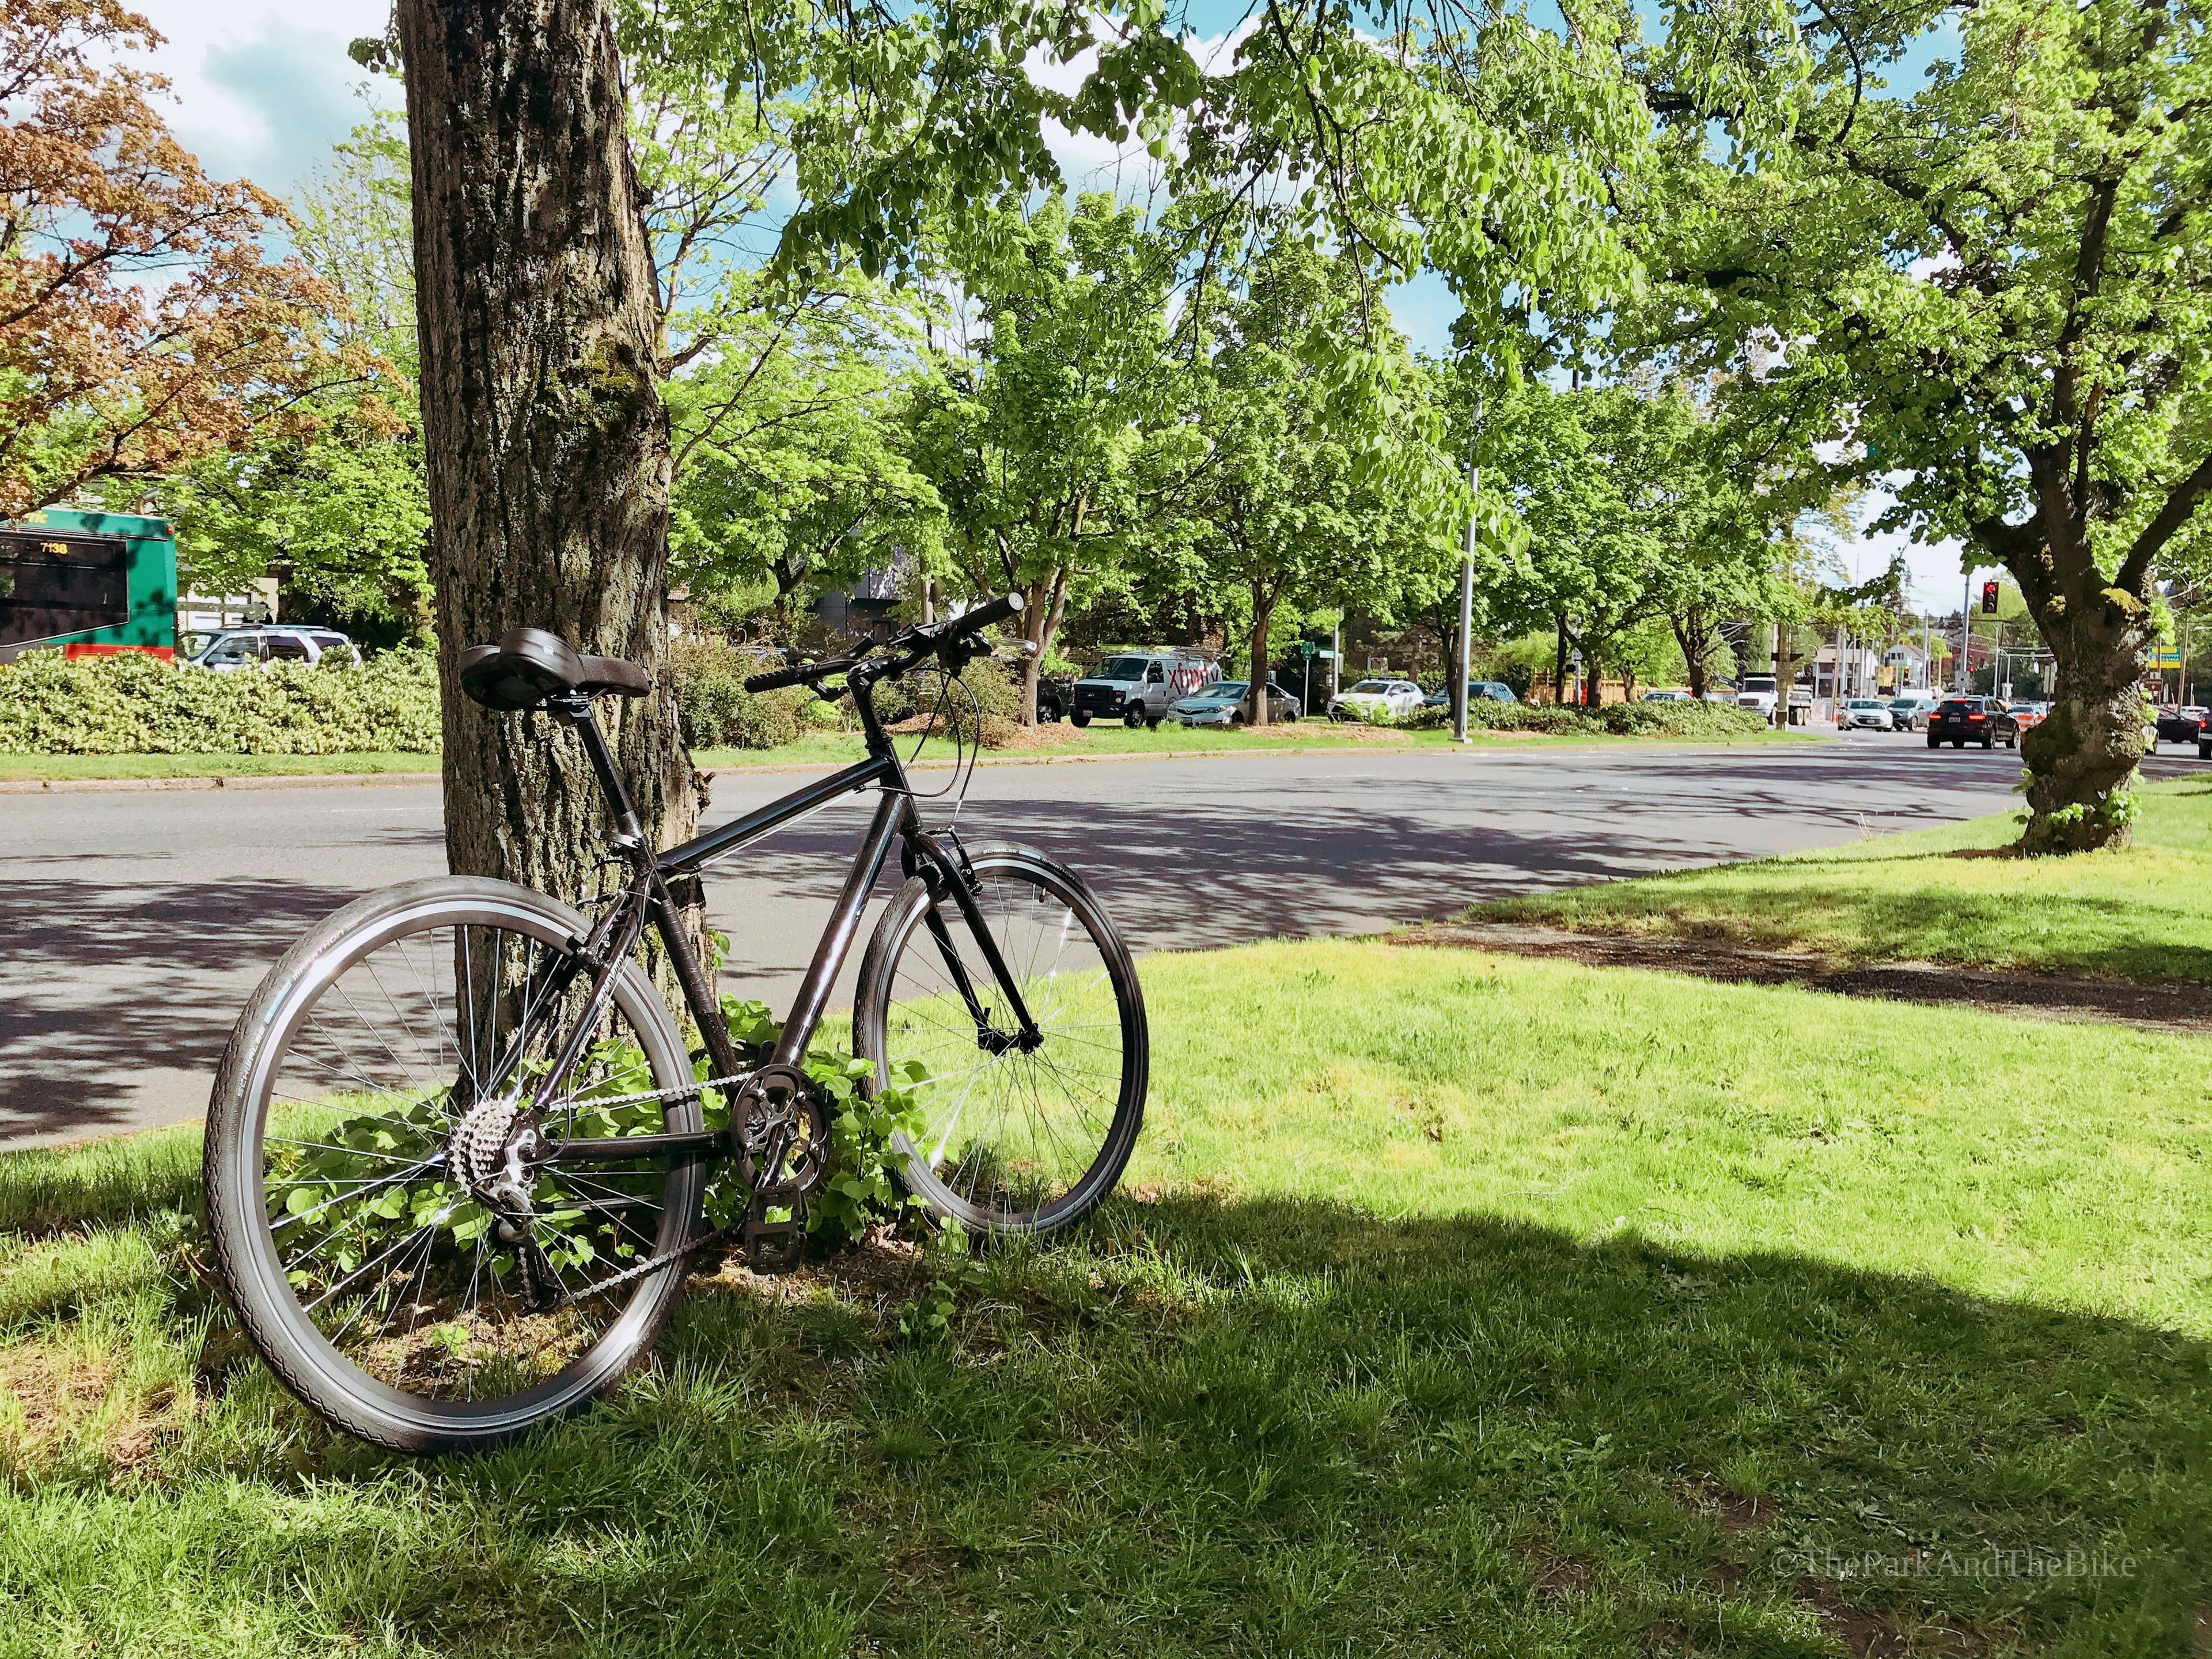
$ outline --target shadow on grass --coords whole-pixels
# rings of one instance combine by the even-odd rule
[[[698,1283],[653,1366],[611,1403],[500,1454],[440,1464],[398,1464],[308,1429],[250,1362],[235,1363],[206,1423],[118,1499],[103,1482],[84,1490],[106,1532],[67,1525],[68,1493],[52,1493],[40,1595],[101,1563],[103,1594],[161,1620],[222,1604],[229,1582],[276,1583],[325,1630],[374,1631],[437,1651],[1161,1654],[2187,1653],[2196,1604],[2212,1599],[2212,1349],[2192,1337],[1777,1255],[1713,1257],[1623,1235],[1599,1242],[1484,1219],[1390,1219],[1320,1201],[1119,1200],[1066,1245],[985,1256],[945,1340],[902,1340],[895,1317],[923,1270],[872,1251],[832,1257],[773,1290],[732,1279]],[[0,1579],[20,1608],[29,1587],[19,1567]]]
[[[1941,867],[1929,869],[1926,886],[1876,886],[1848,879],[1853,865],[1926,864],[1991,855],[1972,850],[1838,863],[1837,880],[1808,879],[1818,863],[1796,860],[1763,884],[1757,866],[1715,879],[1698,873],[1479,905],[1464,913],[1470,921],[1535,922],[1601,933],[1621,930],[1767,951],[1807,951],[1855,963],[1927,961],[2151,983],[2212,984],[2212,946],[2176,936],[2190,930],[2212,935],[2212,921],[2155,904],[2158,896],[2068,891],[2023,862],[2019,890],[1962,891],[1943,888]]]

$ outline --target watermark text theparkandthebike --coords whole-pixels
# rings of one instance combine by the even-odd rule
[[[2054,1550],[2033,1546],[2016,1548],[1964,1551],[1928,1549],[1897,1554],[1872,1552],[1849,1552],[1818,1547],[1786,1548],[1775,1553],[1776,1570],[1831,1580],[1872,1579],[1993,1578],[2058,1579],[2135,1577],[2137,1565],[2136,1559],[2100,1546]]]

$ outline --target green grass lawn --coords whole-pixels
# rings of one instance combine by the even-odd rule
[[[1307,720],[1267,732],[1191,730],[1170,724],[1151,730],[1096,724],[1080,732],[1063,723],[1012,749],[987,752],[986,761],[1083,758],[1106,756],[1200,756],[1232,750],[1290,752],[1390,748],[1455,748],[1448,731],[1401,732]],[[282,775],[439,771],[436,754],[349,753],[318,756],[272,756],[218,754],[54,756],[0,753],[0,781]],[[864,757],[859,735],[825,732],[769,750],[706,750],[695,752],[696,762],[705,769],[851,763]],[[1483,748],[1723,741],[1476,732],[1472,745]],[[1770,732],[1728,741],[1747,743],[1805,741],[1805,733]],[[921,753],[924,762],[950,761],[951,744],[931,740]]]
[[[1862,842],[1832,849],[1485,903],[1468,911],[1469,919],[1538,922],[1586,932],[1721,941],[1761,949],[1816,951],[1848,963],[1912,960],[2155,981],[2212,982],[2212,781],[2176,781],[2144,787],[2133,847],[2065,859],[2022,860],[2008,851],[2020,830],[2014,813]]]
[[[352,752],[322,755],[164,754],[150,755],[41,755],[0,753],[0,780],[137,779],[227,776],[261,776],[381,773],[438,773],[441,760],[435,753]]]
[[[2212,1111],[2203,1041],[1369,942],[1279,945],[1146,960],[1157,1053],[1151,1125],[1122,1194],[1083,1232],[1049,1249],[987,1255],[943,1340],[902,1340],[896,1316],[923,1271],[869,1252],[833,1259],[770,1295],[732,1275],[699,1283],[651,1369],[608,1406],[501,1455],[417,1466],[334,1441],[287,1401],[233,1337],[202,1279],[189,1132],[0,1162],[0,1655],[939,1655],[2192,1654],[2212,1597]]]

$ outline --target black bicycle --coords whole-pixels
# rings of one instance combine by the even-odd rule
[[[860,971],[851,1040],[861,1093],[901,1115],[891,1159],[898,1181],[933,1211],[981,1233],[1045,1234],[1089,1214],[1121,1176],[1139,1130],[1148,1079],[1146,1016],[1131,956],[1088,886],[1048,859],[1017,846],[967,848],[954,831],[924,829],[905,765],[875,709],[875,688],[929,665],[941,677],[940,714],[966,664],[990,652],[981,630],[1020,611],[1017,595],[855,653],[754,676],[749,690],[843,681],[866,735],[867,759],[664,854],[648,845],[592,710],[596,696],[646,694],[645,672],[528,629],[464,653],[462,686],[493,710],[543,710],[576,732],[606,800],[614,878],[580,908],[504,881],[461,877],[414,881],[363,896],[312,930],[269,973],[239,1020],[216,1079],[204,1174],[214,1259],[245,1334],[291,1391],[334,1425],[381,1446],[418,1453],[489,1447],[604,1395],[646,1353],[675,1305],[691,1257],[710,1243],[741,1243],[756,1269],[790,1267],[804,1241],[809,1197],[833,1174],[830,1097],[806,1057],[894,841],[905,878],[880,917]],[[734,1039],[678,896],[706,866],[815,811],[872,786],[879,800],[788,1018],[772,1042]],[[655,975],[679,988],[690,1024],[672,1015]]]

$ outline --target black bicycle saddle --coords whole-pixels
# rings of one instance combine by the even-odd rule
[[[650,692],[650,680],[644,669],[623,659],[580,653],[553,633],[527,627],[507,629],[497,644],[470,647],[462,653],[460,677],[463,690],[477,702],[495,711],[508,712],[535,708],[549,696],[562,691],[641,696]]]

